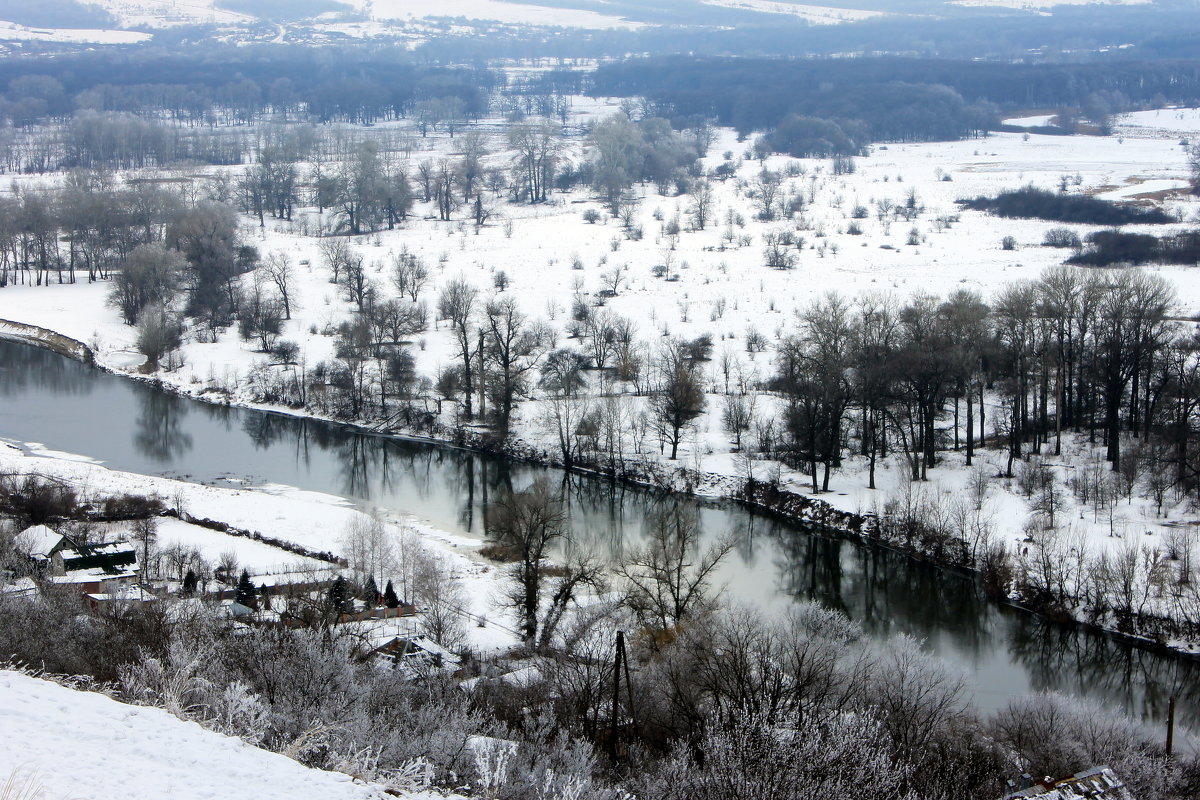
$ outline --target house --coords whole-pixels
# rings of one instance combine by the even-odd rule
[[[121,541],[97,544],[82,544],[43,525],[37,525],[26,529],[17,535],[15,541],[20,552],[24,553],[44,575],[61,577],[75,572],[99,570],[104,573],[114,575],[126,572],[137,572],[137,553],[135,547],[127,542]]]
[[[131,543],[121,541],[97,544],[82,544],[44,525],[37,525],[24,530],[14,539],[20,551],[31,560],[35,573],[54,585],[74,587],[81,595],[116,596],[121,594],[121,590],[137,583],[139,568],[136,549]]]
[[[1022,777],[1024,786],[1018,789],[1014,781],[1009,781],[1010,793],[1005,795],[1001,800],[1025,800],[1025,798],[1037,798],[1037,800],[1075,800],[1083,798],[1090,800],[1136,800],[1124,784],[1108,766],[1100,766],[1074,774],[1076,775],[1056,780],[1048,777],[1036,782],[1028,775]]]
[[[461,662],[457,655],[442,647],[429,637],[418,634],[384,634],[371,641],[373,649],[371,655],[379,663],[413,674],[426,671],[431,668],[451,672],[457,671]]]
[[[61,569],[61,551],[65,548],[70,548],[75,545],[71,540],[45,525],[35,525],[20,532],[15,539],[16,549],[35,563],[39,568],[49,570],[56,566]]]

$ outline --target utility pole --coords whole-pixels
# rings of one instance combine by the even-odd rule
[[[1176,697],[1171,695],[1168,704],[1167,724],[1166,747],[1166,755],[1170,758],[1173,754],[1173,741]]]
[[[610,754],[613,761],[617,761],[619,726],[618,720],[619,708],[620,688],[622,672],[621,667],[624,654],[624,631],[617,631],[613,678],[613,691],[610,724]]]
[[[618,757],[619,723],[619,708],[622,673],[624,677],[629,716],[634,727],[636,727],[636,721],[628,661],[623,630],[617,632],[614,665],[614,673],[609,745],[611,757],[615,763]]]

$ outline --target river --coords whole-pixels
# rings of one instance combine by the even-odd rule
[[[987,713],[1032,690],[1049,689],[1096,698],[1155,725],[1164,720],[1168,696],[1179,697],[1178,720],[1195,728],[1200,721],[1200,662],[1152,653],[1097,634],[1061,627],[983,598],[971,579],[916,562],[887,550],[816,533],[751,512],[735,504],[703,502],[614,485],[607,481],[507,461],[437,444],[363,434],[335,424],[254,410],[225,407],[171,395],[147,384],[115,376],[41,349],[0,340],[0,437],[94,458],[118,470],[204,482],[281,483],[411,514],[445,530],[481,534],[484,511],[496,493],[546,477],[563,487],[575,543],[609,556],[644,540],[647,511],[659,503],[683,503],[697,511],[706,538],[732,533],[739,544],[718,575],[727,600],[777,611],[798,599],[811,599],[848,613],[873,637],[905,632],[924,640],[928,649],[964,671],[975,705]],[[286,539],[288,531],[263,531]],[[340,532],[330,531],[331,547]]]

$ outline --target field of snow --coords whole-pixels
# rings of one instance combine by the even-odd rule
[[[281,754],[269,752],[172,716],[166,710],[123,704],[100,693],[80,691],[10,670],[0,670],[0,725],[10,746],[0,749],[0,787],[8,779],[16,789],[28,788],[29,794],[16,792],[13,797],[91,800],[228,800],[232,798],[255,798],[261,800],[383,800],[391,796],[380,787],[359,783],[346,774],[311,769]],[[431,800],[441,794],[423,793],[402,796],[412,800]]]
[[[433,4],[420,0],[354,0],[354,5],[375,20],[401,20],[434,17],[462,17],[470,19],[489,20],[510,24],[569,27],[589,29],[604,29],[638,27],[638,24],[613,16],[585,10],[554,8],[529,4],[502,2],[498,0],[442,0]]]
[[[886,15],[881,11],[833,7],[786,2],[778,2],[774,0],[702,0],[707,5],[748,10],[760,13],[789,15],[799,17],[812,23],[820,25],[859,21],[865,19]]]
[[[1098,4],[1096,5],[1144,5],[1153,2],[1153,0],[948,0],[951,4],[970,7],[982,7],[1020,9],[1050,9],[1057,6]]]
[[[96,29],[34,28],[6,21],[0,20],[0,41],[29,41],[71,43],[124,44],[133,44],[151,39],[151,34],[132,31]]]
[[[100,6],[119,21],[122,27],[161,28],[194,24],[234,24],[251,22],[255,19],[248,15],[216,7],[214,0],[86,0],[92,4]]]

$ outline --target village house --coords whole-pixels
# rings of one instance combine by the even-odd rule
[[[35,572],[52,584],[73,587],[81,594],[93,597],[95,604],[130,595],[127,590],[136,586],[140,570],[136,548],[130,542],[118,541],[95,544],[80,543],[44,525],[37,525],[23,531],[17,536],[18,550],[30,559]]]

